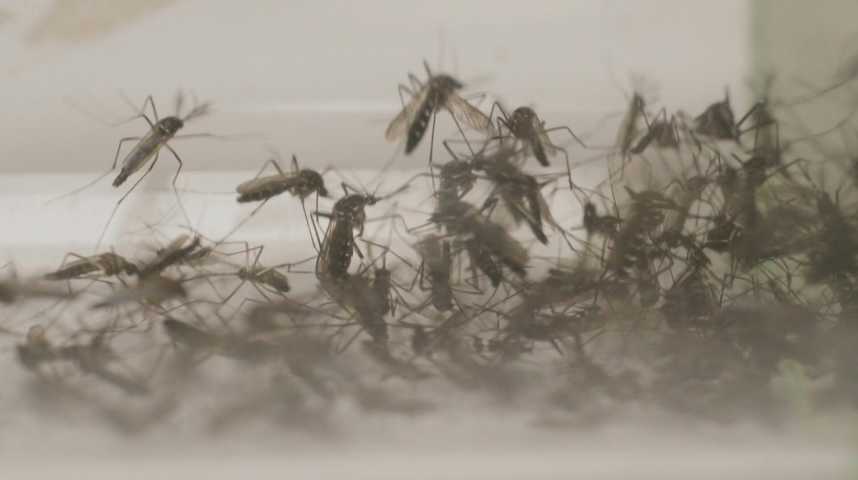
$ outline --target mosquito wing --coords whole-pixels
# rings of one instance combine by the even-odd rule
[[[409,103],[405,105],[398,115],[391,121],[385,133],[385,137],[387,141],[396,141],[406,134],[419,108],[426,101],[430,88],[424,87],[415,95],[411,99]]]
[[[287,175],[277,174],[262,177],[258,177],[244,182],[240,184],[236,187],[236,192],[240,194],[246,194],[269,188],[273,184],[289,184],[296,179],[297,176],[293,175]]]
[[[548,204],[545,198],[540,191],[537,190],[531,194],[532,201],[534,201],[539,209],[543,222],[559,230],[563,230],[561,226],[557,222],[552,215]]]
[[[489,131],[491,127],[491,121],[488,116],[455,93],[451,93],[447,96],[446,105],[447,109],[451,112],[458,121],[475,130],[482,131]]]

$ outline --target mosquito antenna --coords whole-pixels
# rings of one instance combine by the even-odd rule
[[[181,115],[184,102],[184,97],[183,93],[180,88],[176,93],[174,100],[174,112],[177,117],[181,118]]]

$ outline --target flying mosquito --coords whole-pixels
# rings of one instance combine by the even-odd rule
[[[139,113],[128,119],[113,125],[123,124],[138,118],[144,119],[149,126],[149,131],[143,136],[125,137],[119,140],[111,168],[106,172],[88,184],[58,198],[75,194],[93,185],[109,174],[116,170],[123,145],[128,142],[136,142],[133,148],[126,153],[122,161],[119,172],[112,183],[113,187],[120,187],[134,174],[149,165],[145,172],[136,181],[129,190],[120,197],[113,209],[97,244],[98,248],[114,216],[123,202],[153,169],[157,163],[162,148],[168,149],[179,164],[171,184],[177,197],[176,183],[183,167],[181,158],[168,142],[174,138],[211,137],[211,134],[194,134],[177,136],[178,132],[184,127],[185,123],[210,113],[211,103],[207,102],[195,105],[183,116],[184,96],[180,90],[175,99],[175,115],[160,118],[151,95],[147,96]],[[154,121],[146,114],[147,104],[151,108]]]
[[[471,128],[480,131],[489,131],[491,127],[491,119],[459,95],[458,91],[464,86],[460,81],[446,74],[433,74],[427,62],[423,61],[428,78],[424,85],[414,74],[408,74],[412,86],[399,85],[400,98],[404,90],[412,98],[406,105],[403,99],[404,107],[388,126],[385,136],[388,141],[396,141],[406,135],[405,153],[410,154],[418,145],[429,127],[430,119],[432,124],[429,163],[431,164],[434,145],[434,129],[437,112],[442,108],[450,112],[461,134],[465,137],[462,123]]]

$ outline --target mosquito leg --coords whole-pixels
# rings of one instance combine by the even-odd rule
[[[164,145],[172,154],[178,163],[178,167],[171,183],[172,187],[178,206],[182,213],[184,218],[188,225],[191,225],[191,221],[181,199],[177,185],[177,181],[183,168],[183,162],[178,154],[168,143],[164,143]]]
[[[126,142],[139,140],[143,137],[126,137],[119,140],[114,160],[110,169],[99,176],[95,179],[89,182],[83,186],[49,200],[44,204],[47,205],[61,199],[75,195],[91,187],[112,173],[116,168],[122,145]]]
[[[434,140],[435,134],[435,130],[437,115],[437,111],[434,111],[432,117],[432,122],[430,138],[429,166],[431,168],[433,164]],[[434,176],[433,178],[433,190],[434,188]]]
[[[563,130],[569,133],[575,141],[583,147],[588,149],[592,148],[587,145],[567,126],[557,126],[559,127],[554,127],[544,130],[545,134],[554,131]]]
[[[253,287],[267,302],[272,303],[273,301],[265,292],[255,281],[250,282]]]
[[[306,207],[304,200],[301,200],[301,205],[306,224],[314,250],[319,253],[321,249],[321,240],[317,229],[315,223],[311,223],[311,221],[308,213]]]
[[[494,112],[496,108],[500,113],[501,117],[498,117],[498,121],[500,121],[502,116],[505,124],[508,120],[508,116],[504,109],[498,101],[492,103],[488,116],[490,120],[493,118]]]
[[[131,99],[127,96],[124,92],[120,91],[120,95],[123,100],[133,109],[138,112],[138,116],[143,116],[150,124],[150,128],[155,128],[151,121],[145,116],[145,111],[147,104],[151,107],[156,123],[159,121],[159,116],[152,95],[147,95],[143,102],[141,107],[138,109]]]
[[[230,231],[225,235],[220,240],[215,243],[216,246],[221,244],[234,234],[249,221],[253,218],[253,216],[267,204],[270,198],[264,200],[246,217],[242,220]]]
[[[451,111],[451,116],[453,120],[456,125],[458,130],[466,144],[471,155],[472,156],[476,156],[476,154],[461,125],[457,118]],[[433,135],[434,133],[434,129],[435,121],[433,117]],[[431,163],[431,156],[430,158],[430,165]]]
[[[148,175],[153,169],[157,162],[157,153],[156,156],[146,171],[132,186],[117,202],[114,207],[97,242],[95,249],[96,253],[100,249],[101,243],[112,220],[121,205],[128,196]]]

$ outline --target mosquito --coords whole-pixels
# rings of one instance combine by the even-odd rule
[[[182,281],[154,274],[141,276],[137,284],[117,291],[92,306],[93,309],[101,309],[131,303],[136,303],[140,302],[152,305],[158,305],[175,298],[186,298],[188,293]]]
[[[414,74],[408,74],[412,86],[399,85],[399,93],[404,107],[388,126],[385,136],[388,141],[396,141],[406,136],[405,154],[410,154],[417,147],[429,127],[430,119],[432,120],[429,161],[431,166],[434,147],[435,123],[437,112],[443,108],[450,112],[462,137],[468,142],[461,124],[476,130],[486,132],[491,129],[491,119],[459,95],[458,91],[464,87],[460,81],[446,74],[433,74],[430,69],[428,63],[423,61],[428,79],[424,85]],[[403,91],[412,98],[406,105],[402,96]]]
[[[210,113],[212,103],[208,102],[194,105],[187,114],[182,115],[184,96],[180,90],[175,99],[175,115],[160,118],[151,95],[147,96],[138,114],[119,124],[140,118],[146,121],[150,129],[144,136],[125,137],[119,140],[111,168],[106,172],[88,184],[58,198],[76,194],[93,185],[116,170],[123,145],[128,142],[136,142],[123,158],[119,172],[112,183],[113,188],[121,186],[134,174],[141,170],[148,164],[148,168],[129,190],[122,195],[112,211],[98,241],[96,249],[100,246],[107,229],[120,206],[128,196],[145,178],[155,168],[162,148],[168,149],[179,165],[171,182],[178,201],[178,193],[176,183],[183,167],[183,160],[168,142],[175,138],[211,137],[211,134],[194,134],[177,136],[177,133],[184,127],[185,123]],[[147,104],[151,108],[154,122],[146,113]]]
[[[64,262],[59,269],[44,275],[44,278],[48,280],[65,280],[78,279],[97,272],[108,277],[122,274],[131,275],[139,273],[139,269],[136,264],[113,252],[107,252],[87,257],[81,256],[70,252],[66,257],[76,258],[77,259],[69,263]]]
[[[420,288],[426,290],[423,281],[426,275],[429,279],[430,302],[438,311],[447,311],[453,308],[453,294],[451,284],[452,258],[450,242],[436,235],[426,235],[416,246],[423,260],[418,270]]]
[[[635,90],[628,108],[624,116],[617,133],[617,145],[619,146],[620,152],[623,158],[627,158],[633,146],[634,141],[638,136],[640,129],[640,120],[645,117],[646,102],[643,96]]]
[[[676,115],[671,115],[668,121],[666,112],[663,108],[650,125],[649,124],[647,133],[631,148],[630,153],[635,154],[641,154],[653,141],[660,148],[668,148],[678,150],[680,145],[680,138]]]
[[[209,274],[203,274],[207,276],[235,275],[241,281],[224,299],[217,303],[225,304],[229,302],[242,288],[246,283],[250,283],[268,303],[272,301],[264,291],[282,296],[290,291],[291,287],[287,276],[277,269],[286,265],[268,266],[263,266],[259,261],[264,250],[263,246],[256,246],[245,251],[244,253],[248,254],[255,251],[252,263],[247,257],[246,263],[233,273],[223,274],[219,273]]]
[[[154,259],[141,267],[139,273],[140,278],[144,278],[154,274],[158,274],[167,268],[185,260],[189,258],[193,255],[201,251],[209,255],[210,251],[201,248],[201,236],[195,235],[189,242],[189,236],[182,234],[164,248],[160,250]]]
[[[547,133],[560,130],[566,130],[582,147],[587,147],[574,132],[568,126],[562,126],[546,128],[545,123],[531,107],[523,106],[516,108],[509,116],[499,102],[494,102],[490,111],[490,118],[495,108],[499,110],[501,115],[497,119],[499,126],[498,130],[502,131],[500,127],[506,128],[515,140],[522,142],[542,166],[546,167],[550,166],[549,158],[560,152],[568,159],[568,155],[564,149],[555,145],[551,140]],[[500,139],[507,138],[501,134]]]
[[[293,171],[287,173],[280,166],[276,159],[272,158],[267,161],[253,179],[243,182],[236,187],[237,203],[262,202],[259,206],[254,209],[249,216],[233,229],[233,233],[252,217],[272,198],[286,192],[300,199],[306,220],[309,226],[309,219],[304,203],[305,199],[314,193],[322,197],[328,198],[329,194],[325,186],[322,174],[312,169],[299,167],[297,158],[293,153],[291,162]],[[277,173],[272,175],[261,176],[268,163],[276,169]]]
[[[595,234],[599,234],[607,238],[613,238],[618,232],[622,221],[618,217],[606,214],[604,215],[599,214],[596,205],[590,201],[587,201],[584,206],[583,217],[583,226],[589,237]]]
[[[235,189],[239,195],[236,200],[240,203],[265,201],[286,191],[302,200],[315,193],[323,197],[329,197],[322,175],[313,169],[303,169],[299,167],[297,158],[293,153],[291,162],[292,171],[288,173],[284,172],[275,159],[269,159],[258,174],[252,179],[242,183]],[[265,176],[260,176],[269,163],[277,170],[277,174]]]
[[[53,346],[47,337],[46,329],[40,325],[35,325],[29,329],[25,343],[16,346],[19,362],[28,369],[38,374],[41,364],[65,361],[74,363],[82,373],[92,374],[124,391],[125,393],[137,395],[148,393],[148,389],[143,381],[128,375],[116,371],[108,366],[117,358],[115,354],[105,342],[105,333],[101,332],[93,337],[88,344],[75,344],[59,347]]]
[[[451,234],[455,235],[466,244],[462,245],[468,250],[473,262],[491,278],[493,284],[500,284],[500,277],[495,273],[496,267],[501,264],[523,278],[526,274],[526,265],[529,259],[527,251],[521,244],[508,233],[504,227],[493,222],[484,216],[479,209],[463,200],[450,205],[447,211],[434,215],[432,221],[445,226]]]
[[[317,278],[324,281],[332,280],[337,281],[345,279],[348,275],[348,271],[354,252],[362,259],[363,254],[355,242],[355,230],[358,237],[362,237],[366,220],[365,208],[395,195],[407,188],[407,184],[386,195],[379,197],[374,194],[360,193],[355,189],[344,182],[342,186],[345,196],[336,201],[330,214],[315,212],[317,216],[329,217],[330,221],[325,232],[324,238],[320,242],[320,246],[315,268]]]
[[[540,191],[543,185],[538,182],[534,176],[525,173],[513,163],[514,151],[507,149],[501,149],[497,153],[487,156],[480,156],[474,159],[473,164],[474,170],[484,172],[495,187],[489,198],[491,200],[497,195],[508,209],[516,223],[526,222],[536,238],[543,244],[548,244],[548,238],[544,232],[543,225],[548,224],[562,231],[562,229],[553,218],[547,203]]]

